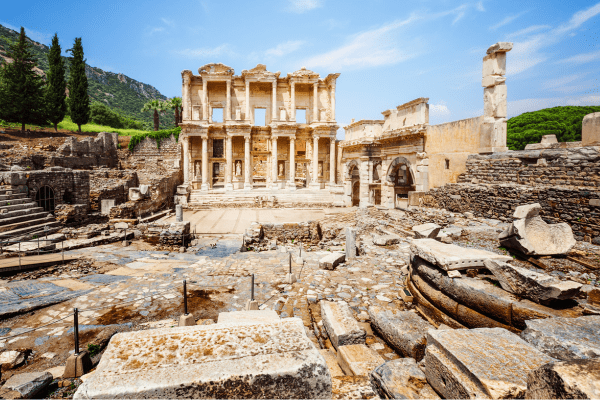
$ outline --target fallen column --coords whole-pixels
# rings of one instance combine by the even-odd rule
[[[346,302],[332,302],[321,300],[320,304],[322,320],[331,341],[336,349],[340,346],[355,344],[365,344],[366,333],[354,318]]]

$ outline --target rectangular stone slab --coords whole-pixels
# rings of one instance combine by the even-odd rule
[[[410,248],[411,250],[411,258],[417,256],[447,271],[474,268],[484,268],[484,260],[495,260],[505,262],[511,261],[513,257],[500,255],[486,251],[477,249],[465,248],[455,245],[442,243],[432,239],[416,239],[412,241]]]
[[[429,330],[427,339],[428,343],[425,360],[427,381],[443,398],[467,398],[484,397],[496,399],[505,398],[523,398],[527,387],[527,373],[545,364],[556,360],[542,353],[515,334],[501,328],[481,328],[468,330]]]
[[[357,344],[355,345],[339,346],[337,356],[338,363],[346,374],[352,376],[367,376],[378,366],[384,363],[385,361],[376,351],[363,344]]]
[[[326,362],[306,335],[301,319],[289,318],[276,322],[257,324],[237,325],[219,324],[204,326],[159,329],[122,333],[113,336],[94,374],[79,387],[73,398],[308,398],[332,398],[331,378]]]
[[[236,324],[259,323],[265,323],[276,322],[280,320],[279,316],[276,311],[269,309],[263,310],[254,310],[236,311],[219,313],[217,323],[220,324]]]
[[[354,318],[347,303],[345,302],[333,302],[322,300],[320,304],[322,320],[331,341],[336,349],[340,346],[352,344],[365,344],[366,333]]]

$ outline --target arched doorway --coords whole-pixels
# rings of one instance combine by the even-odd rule
[[[349,174],[351,178],[352,190],[352,206],[359,206],[360,200],[360,176],[359,169],[357,165],[352,165],[350,168]]]
[[[43,208],[45,212],[54,212],[55,204],[54,190],[48,186],[42,186],[37,192],[35,198],[36,203],[37,202],[38,206]]]
[[[397,157],[391,162],[386,178],[388,183],[392,183],[394,190],[394,196],[395,204],[398,199],[408,199],[408,192],[415,190],[414,178],[411,170],[409,161],[403,157]]]

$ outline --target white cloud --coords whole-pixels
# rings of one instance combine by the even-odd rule
[[[161,18],[162,22],[169,26],[174,26],[175,24],[175,22],[173,20],[165,18]]]
[[[287,11],[295,13],[303,13],[312,10],[316,8],[322,7],[322,3],[321,0],[289,0],[289,5],[288,3]]]
[[[596,15],[600,14],[600,3],[599,3],[585,10],[580,11],[574,14],[571,18],[568,23],[562,25],[555,31],[559,34],[568,32],[579,27],[585,22]]]
[[[585,53],[579,54],[565,59],[559,60],[555,63],[581,64],[582,64],[590,62],[595,60],[600,59],[600,51],[595,51],[597,52]]]
[[[24,27],[26,36],[32,40],[43,44],[50,45],[53,34],[44,33],[37,31]],[[5,22],[0,22],[0,24],[19,33],[20,33],[20,28],[12,25]]]
[[[508,118],[527,112],[536,111],[541,109],[559,106],[565,106],[572,105],[577,106],[600,105],[600,96],[596,95],[582,95],[580,96],[572,96],[548,98],[539,98],[525,99],[513,101],[509,101],[507,105],[508,109]]]
[[[483,2],[481,1],[479,1],[475,6],[477,10],[481,12],[485,12],[486,11],[483,5]]]
[[[446,104],[444,101],[441,101],[437,104],[430,104],[429,107],[430,115],[440,117],[444,116],[445,117],[450,115],[451,113]]]
[[[235,56],[236,54],[231,48],[229,44],[223,44],[214,48],[207,48],[187,49],[175,51],[176,54],[187,57],[191,58],[214,57],[226,55],[229,56]]]
[[[544,83],[543,87],[546,89],[551,89],[563,86],[569,83],[571,83],[575,81],[580,79],[583,75],[581,74],[574,74],[567,76],[563,76],[559,78],[549,80]]]
[[[532,26],[531,26],[510,34],[506,36],[511,39],[521,36],[525,35],[538,31],[551,28],[551,26],[547,25],[534,25]]]
[[[497,24],[493,26],[490,27],[490,30],[496,30],[501,27],[510,23],[521,16],[527,12],[528,11],[524,11],[522,12],[514,15],[508,16],[506,17]]]
[[[296,41],[288,41],[280,44],[273,48],[266,50],[265,54],[266,56],[279,57],[289,54],[299,49],[303,44],[304,46],[305,41],[298,40]]]

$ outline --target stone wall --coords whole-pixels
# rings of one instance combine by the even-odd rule
[[[169,170],[179,169],[183,162],[180,162],[182,153],[181,144],[171,135],[170,137],[162,140],[158,146],[155,139],[147,137],[136,145],[128,160],[122,162],[124,168],[131,169],[151,169],[161,168]]]
[[[305,223],[272,223],[262,224],[263,238],[268,241],[275,240],[279,243],[285,243],[289,240],[292,240],[306,244],[316,245],[320,242],[322,235],[319,223],[314,221],[310,221]]]
[[[109,199],[115,199],[115,205],[127,202],[128,198],[129,188],[138,186],[138,177],[136,171],[123,170],[99,169],[90,172],[90,209],[94,211],[100,211],[102,200]]]

